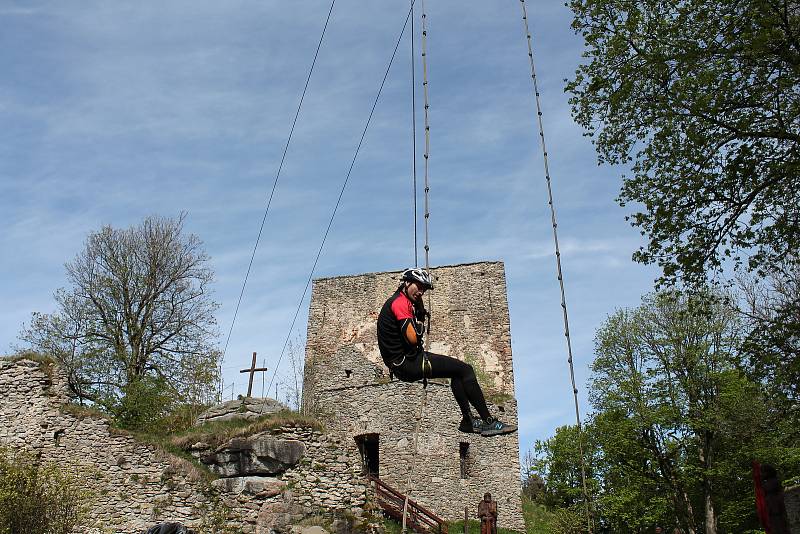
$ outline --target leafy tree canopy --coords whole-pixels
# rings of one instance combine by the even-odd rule
[[[662,267],[663,281],[704,280],[708,271],[719,270],[727,260],[756,272],[782,261],[800,245],[800,8],[794,0],[681,0],[673,2],[654,0],[572,0],[568,3],[575,15],[573,27],[586,41],[585,60],[567,86],[575,120],[594,138],[600,162],[631,165],[633,175],[624,178],[618,202],[640,209],[629,218],[648,237],[649,243],[634,254],[634,260]]]

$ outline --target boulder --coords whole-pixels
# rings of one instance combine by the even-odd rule
[[[221,478],[213,481],[212,486],[225,492],[239,494],[244,493],[258,496],[264,498],[271,497],[280,494],[286,486],[286,482],[272,477],[250,476],[240,477]]]
[[[288,410],[287,406],[274,399],[268,398],[261,398],[246,397],[238,399],[224,402],[210,408],[201,414],[196,421],[198,425],[210,422],[231,420],[234,419],[243,419],[254,420],[261,416],[281,411]]]
[[[267,433],[244,437],[234,438],[211,453],[201,456],[200,461],[208,466],[210,470],[222,477],[243,477],[256,475],[269,476],[281,474],[289,467],[296,465],[305,454],[305,446],[303,442],[296,440],[279,439]]]

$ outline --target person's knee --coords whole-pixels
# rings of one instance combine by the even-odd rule
[[[465,364],[462,370],[462,380],[465,382],[477,382],[477,377],[475,372],[473,366],[469,364]]]

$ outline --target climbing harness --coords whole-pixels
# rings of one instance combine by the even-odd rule
[[[587,527],[589,534],[593,533],[593,523],[586,477],[585,455],[583,445],[583,437],[578,398],[578,391],[575,380],[573,360],[566,300],[557,230],[557,226],[548,161],[548,154],[545,141],[539,92],[533,57],[532,37],[529,29],[528,18],[525,0],[520,0],[523,16],[524,27],[527,40],[532,82],[535,95],[539,133],[544,165],[553,234],[558,279],[560,288],[565,337],[567,345],[569,368],[573,393],[578,434],[578,444],[580,453],[582,486],[585,505]]]

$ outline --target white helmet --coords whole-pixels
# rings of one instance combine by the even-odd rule
[[[432,290],[433,288],[432,277],[426,270],[417,268],[405,269],[400,280],[412,282],[417,282],[423,285],[427,289]]]

